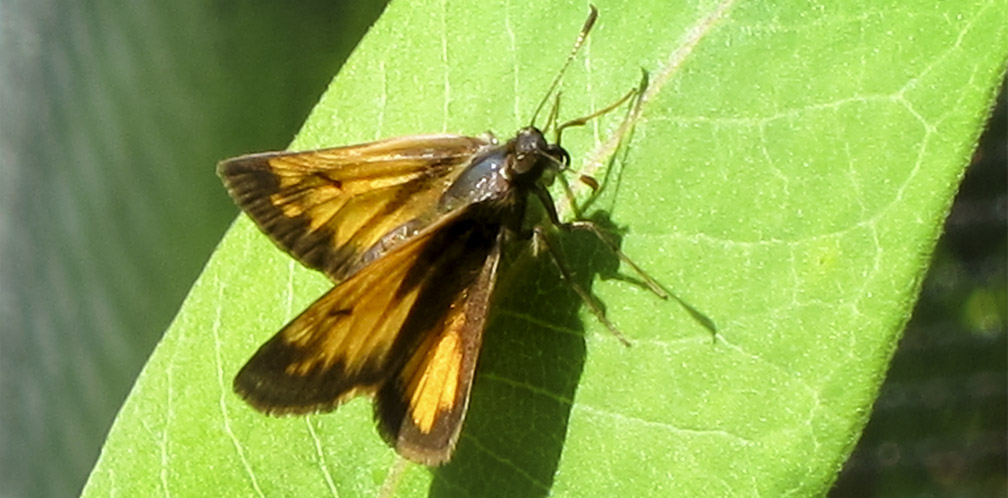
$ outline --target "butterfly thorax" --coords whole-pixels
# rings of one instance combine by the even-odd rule
[[[548,184],[558,171],[566,167],[569,157],[566,151],[558,145],[548,143],[540,130],[534,127],[528,127],[519,131],[515,137],[502,145],[488,145],[485,150],[477,154],[441,197],[438,208],[443,212],[477,204],[495,204],[502,208],[519,208],[524,206],[524,199],[537,183],[542,182]]]

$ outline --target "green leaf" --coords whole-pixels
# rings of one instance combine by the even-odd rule
[[[679,298],[662,302],[642,288],[603,246],[584,233],[562,238],[575,278],[603,301],[609,317],[634,344],[627,349],[589,313],[548,261],[525,252],[513,258],[499,284],[465,428],[452,464],[433,470],[411,464],[398,468],[395,455],[375,434],[367,400],[354,400],[330,415],[277,419],[261,416],[230,392],[230,379],[255,348],[332,284],[291,262],[242,216],[223,240],[139,379],[112,430],[84,495],[374,495],[385,485],[401,495],[694,496],[824,494],[859,436],[914,301],[940,227],[1005,67],[1007,2],[824,6],[710,2],[688,5],[612,0],[598,3],[601,19],[564,81],[561,116],[579,116],[605,106],[636,85],[643,67],[651,81],[631,133],[617,112],[565,133],[564,144],[580,167],[605,180],[592,212],[622,235],[622,249]],[[291,147],[297,149],[361,142],[388,136],[437,131],[477,134],[489,128],[504,137],[525,124],[563,59],[587,12],[581,2],[554,2],[544,9],[471,2],[402,2],[391,5],[335,79]]]

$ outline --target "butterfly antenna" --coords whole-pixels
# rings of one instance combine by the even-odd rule
[[[590,12],[565,62],[553,80],[547,92],[542,100],[536,108],[534,112],[529,126],[533,126],[538,115],[558,85],[564,73],[571,63],[582,45],[597,19],[598,15],[598,11],[596,7],[590,4]]]
[[[552,128],[556,128],[559,114],[559,110],[560,100],[562,92],[558,90],[556,90],[554,102],[546,119],[546,123],[541,130],[544,134]]]

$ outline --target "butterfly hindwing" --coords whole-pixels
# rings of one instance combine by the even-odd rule
[[[437,223],[349,277],[316,301],[261,347],[236,376],[234,389],[256,408],[271,414],[289,414],[331,410],[354,395],[384,392],[392,385],[401,385],[402,371],[415,371],[417,358],[430,353],[430,338],[444,337],[447,332],[460,340],[459,345],[476,344],[456,350],[461,376],[471,376],[482,332],[482,322],[459,329],[459,320],[469,316],[463,310],[479,291],[474,287],[488,287],[484,267],[494,249],[499,228],[458,214]],[[468,395],[469,378],[456,391]]]
[[[418,259],[422,248],[429,240],[429,235],[417,238],[373,263],[370,272],[358,272],[319,298],[260,348],[237,374],[234,381],[235,390],[251,404],[262,411],[273,414],[291,414],[330,410],[354,395],[373,393],[388,376],[389,358],[400,327],[415,303],[416,293],[401,290],[406,275]]]
[[[278,152],[246,155],[224,161],[218,165],[218,173],[239,205],[277,245],[311,268],[321,270],[336,282],[341,281],[440,218],[439,201],[444,191],[477,153],[493,143],[489,138],[452,135],[419,135],[389,139],[365,144],[300,152]]]
[[[499,233],[485,258],[474,282],[455,294],[446,313],[440,316],[435,326],[411,352],[405,364],[398,368],[394,377],[382,386],[375,398],[375,414],[379,429],[386,441],[405,457],[429,465],[437,465],[448,460],[457,441],[468,406],[470,392],[481,345],[501,252],[502,235]],[[466,267],[472,268],[477,261],[474,256],[467,255]]]

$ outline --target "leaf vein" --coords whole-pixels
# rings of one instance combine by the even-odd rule
[[[339,495],[326,463],[321,441],[316,432],[312,424],[313,416],[308,416],[304,419],[308,431],[313,441],[318,464],[332,496],[338,497]]]
[[[221,341],[220,336],[223,295],[225,285],[218,275],[218,293],[215,305],[215,315],[211,329],[214,343],[214,347],[217,370],[217,379],[220,392],[219,400],[218,400],[225,432],[231,440],[244,469],[249,476],[253,488],[258,496],[264,496],[257,479],[245,454],[243,447],[231,427],[231,420],[227,408],[226,397],[229,392],[224,381],[224,370],[221,349]]]
[[[697,46],[727,14],[731,7],[735,5],[736,0],[723,0],[706,16],[702,18],[687,30],[682,42],[665,63],[660,67],[656,77],[651,82],[628,117],[606,142],[597,147],[590,156],[583,170],[585,174],[592,176],[613,154],[642,116],[644,108],[655,98],[672,77],[682,66],[685,61]],[[588,186],[576,185],[577,189],[582,190]]]
[[[702,429],[686,428],[663,422],[649,420],[636,416],[618,413],[593,406],[583,403],[576,403],[572,406],[578,410],[582,410],[591,415],[595,415],[615,419],[622,422],[640,425],[660,429],[677,434],[691,435],[696,436],[715,436],[737,441],[747,445],[756,445],[756,441],[746,438],[741,435],[718,429]]]

